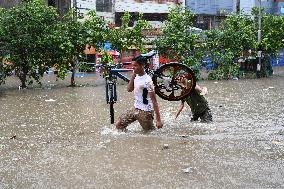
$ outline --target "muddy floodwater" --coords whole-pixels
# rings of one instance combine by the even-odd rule
[[[18,90],[19,81],[12,77],[8,79],[5,85],[0,87],[0,188],[36,188],[68,189],[73,188],[152,188],[156,189],[177,188],[284,188],[284,73],[269,78],[225,81],[202,81],[198,83],[208,88],[207,100],[212,111],[214,122],[209,124],[197,122],[190,122],[190,110],[187,106],[176,121],[174,117],[180,102],[169,102],[158,98],[164,128],[150,132],[143,132],[138,123],[130,125],[127,132],[119,132],[110,124],[109,113],[109,107],[105,101],[105,93],[102,79],[96,76],[81,76],[75,79],[83,86],[73,88],[67,87],[69,80],[63,81],[56,81],[53,75],[44,76],[43,87],[35,85],[32,89]],[[125,84],[118,86],[118,101],[115,105],[115,119],[128,108],[133,105],[132,94],[127,92]]]

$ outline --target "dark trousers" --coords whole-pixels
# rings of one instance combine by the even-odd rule
[[[212,118],[211,110],[209,108],[205,109],[202,113],[197,114],[193,114],[193,118],[192,116],[191,121],[197,121],[200,117],[201,121],[202,122],[207,122],[205,123],[212,122],[213,120],[213,116]]]

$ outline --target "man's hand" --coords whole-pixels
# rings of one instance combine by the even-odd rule
[[[161,121],[156,121],[156,127],[159,129],[163,127],[163,125]]]
[[[132,92],[134,89],[134,80],[136,76],[136,75],[137,74],[133,73],[129,82],[127,86],[127,90],[128,92]]]
[[[133,72],[131,76],[131,80],[132,78],[134,80],[136,76],[136,73]]]

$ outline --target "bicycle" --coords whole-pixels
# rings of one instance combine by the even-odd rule
[[[155,87],[155,93],[161,98],[165,100],[172,101],[178,101],[186,98],[195,87],[196,85],[196,78],[192,70],[187,66],[183,64],[175,62],[176,63],[170,63],[162,65],[158,69],[154,70],[150,68],[149,60],[155,55],[153,51],[148,53],[139,55],[147,58],[147,63],[145,66],[145,72],[152,77],[152,80]],[[114,122],[114,105],[117,101],[116,83],[117,77],[127,82],[131,80],[119,72],[128,72],[133,70],[131,69],[123,69],[119,67],[125,65],[125,63],[121,64],[115,64],[117,65],[109,64],[101,65],[105,73],[106,89],[106,98],[107,104],[110,104],[110,112],[111,124],[115,123]],[[187,80],[187,88],[181,83],[179,83],[179,77]]]

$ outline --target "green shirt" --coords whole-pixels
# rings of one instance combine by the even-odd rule
[[[187,103],[190,107],[193,114],[198,114],[203,113],[205,109],[209,108],[208,103],[202,94],[201,96],[200,93],[198,91],[194,90],[189,94],[189,96],[184,99],[183,102],[186,101]]]

